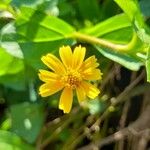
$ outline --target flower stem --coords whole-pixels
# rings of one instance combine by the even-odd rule
[[[135,32],[134,32],[131,40],[128,44],[122,45],[124,44],[115,44],[107,40],[100,38],[99,38],[85,34],[78,32],[74,32],[72,36],[72,37],[77,39],[78,40],[84,41],[92,44],[96,44],[100,46],[112,49],[116,51],[125,52],[123,51],[128,51],[132,50],[135,45],[137,40],[137,36]]]

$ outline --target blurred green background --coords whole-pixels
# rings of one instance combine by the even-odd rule
[[[62,0],[1,0],[0,3],[0,150],[68,150],[79,149],[92,143],[103,140],[113,133],[126,127],[132,122],[136,120],[149,102],[146,97],[150,92],[150,84],[146,82],[150,80],[150,0]],[[59,46],[68,45],[73,46],[81,44],[87,48],[87,52],[86,56],[96,55],[101,69],[103,73],[103,80],[95,83],[100,89],[101,93],[97,99],[85,101],[81,107],[75,99],[73,108],[70,114],[64,114],[58,107],[60,93],[54,95],[46,98],[40,97],[38,93],[39,86],[43,83],[38,79],[38,69],[46,69],[41,60],[41,56],[51,53],[58,55]],[[99,44],[72,36],[75,31],[97,38],[102,38],[116,44],[125,44],[129,43],[134,32],[138,38],[132,47],[122,52],[114,50],[108,47],[104,47]],[[133,146],[138,145],[138,142],[134,142],[128,139],[125,146],[119,142],[103,144],[107,146],[100,148],[105,150],[109,149],[122,150],[127,148],[133,150]],[[149,147],[147,139],[145,149]],[[100,149],[97,143],[94,148]],[[143,129],[150,129],[147,126]],[[89,146],[84,149],[90,149]]]

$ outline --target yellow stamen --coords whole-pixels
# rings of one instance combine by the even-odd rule
[[[74,88],[78,87],[82,80],[81,74],[79,72],[69,69],[68,68],[66,75],[62,77],[62,81],[64,84],[64,86],[69,87],[73,89],[76,89]]]

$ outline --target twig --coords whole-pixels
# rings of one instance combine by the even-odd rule
[[[138,149],[139,150],[146,150],[146,148],[147,144],[150,139],[150,129],[146,129],[143,133],[139,142]]]
[[[150,110],[150,105],[148,105],[145,110],[136,121],[127,127],[115,133],[114,134],[107,137],[103,139],[102,139],[90,144],[78,149],[79,150],[94,150],[94,147],[99,147],[99,148],[103,146],[111,143],[114,142],[118,141],[127,137],[127,135],[133,134],[131,135],[139,136],[139,137],[148,130],[149,132],[147,133],[149,133],[147,137],[150,138],[150,129],[149,131],[150,125],[150,116],[149,118]],[[141,148],[140,150],[142,150]]]
[[[92,130],[95,130],[95,127],[99,126],[100,122],[104,120],[104,118],[106,118],[110,113],[110,107],[113,107],[120,103],[124,100],[125,100],[126,97],[131,90],[132,89],[140,82],[143,77],[145,73],[144,70],[129,86],[115,99],[112,101],[112,103],[105,111],[101,116],[99,119],[98,117],[98,119],[91,127]]]
[[[63,117],[56,118],[56,119],[52,121],[47,123],[43,128],[41,132],[42,132],[39,137],[37,141],[37,150],[41,150],[45,148],[51,141],[55,139],[60,132],[70,123],[77,118],[77,119],[84,116],[86,114],[84,113],[77,113],[79,109],[78,108],[74,108],[72,112],[70,114],[62,116]],[[43,140],[43,138],[46,132],[48,132],[51,127],[51,130],[52,132],[50,136]],[[53,129],[52,127],[53,125]]]
[[[125,127],[127,115],[130,105],[131,104],[130,101],[126,101],[124,105],[123,112],[122,110],[122,115],[120,121],[120,129],[123,129]],[[122,150],[124,145],[124,140],[120,140],[118,144],[118,150]]]
[[[123,129],[125,127],[126,123],[127,116],[129,108],[130,108],[131,102],[132,101],[127,100],[124,105],[121,117],[120,122],[119,121],[120,126],[119,130]],[[124,145],[124,140],[120,140],[118,143],[118,150],[122,150]],[[131,83],[136,79],[136,77],[137,73],[133,72],[131,76],[130,84]]]

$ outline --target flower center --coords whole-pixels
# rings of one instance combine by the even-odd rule
[[[63,78],[63,83],[64,81],[65,86],[70,87],[73,89],[75,89],[78,85],[79,87],[80,82],[81,84],[82,77],[81,79],[81,74],[80,73],[76,71],[68,70],[66,74]]]

